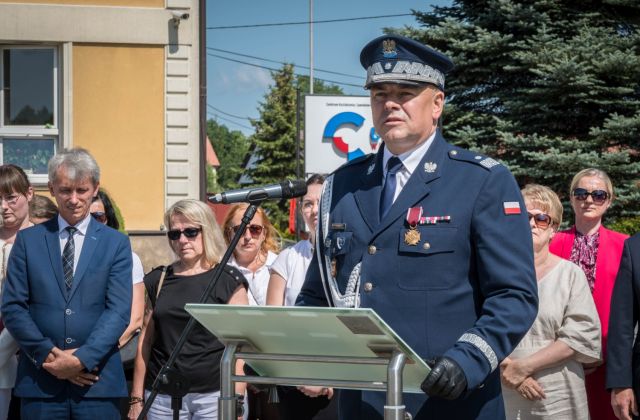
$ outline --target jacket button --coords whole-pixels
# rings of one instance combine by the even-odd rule
[[[423,249],[427,250],[430,249],[431,245],[430,247],[430,243],[426,242],[423,245]]]
[[[370,282],[366,282],[364,285],[364,291],[366,292],[370,292],[373,288],[373,284]]]
[[[371,256],[372,255],[376,254],[377,250],[376,246],[374,245],[370,245],[368,248],[368,252]]]
[[[72,338],[66,338],[65,341],[65,343],[70,344],[73,342]]]
[[[71,315],[72,313],[71,309],[66,309],[65,312],[66,315]]]

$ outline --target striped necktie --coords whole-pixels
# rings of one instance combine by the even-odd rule
[[[63,268],[65,283],[67,290],[71,289],[73,283],[75,247],[73,234],[78,230],[74,226],[69,226],[65,228],[68,233],[68,239],[66,244],[65,244],[62,256]]]

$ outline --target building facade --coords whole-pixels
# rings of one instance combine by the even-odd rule
[[[194,0],[0,0],[0,163],[15,163],[27,170],[37,191],[46,193],[46,162],[58,149],[83,146],[95,156],[102,169],[102,184],[113,197],[124,217],[126,229],[131,232],[161,232],[164,210],[178,199],[202,197],[203,158],[200,142],[199,117],[199,2]]]

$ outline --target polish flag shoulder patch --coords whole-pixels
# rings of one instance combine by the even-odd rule
[[[521,214],[521,211],[519,202],[515,201],[513,202],[503,202],[503,206],[505,215],[508,215]]]

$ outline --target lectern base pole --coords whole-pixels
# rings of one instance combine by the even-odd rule
[[[396,350],[393,353],[387,369],[387,387],[386,404],[384,407],[384,420],[405,420],[405,405],[402,404],[402,378],[403,370],[406,360],[406,355],[403,353]]]
[[[235,354],[238,346],[236,343],[229,343],[225,348],[221,361],[221,391],[218,403],[218,420],[237,419],[237,411],[238,399],[235,393],[235,383],[232,378],[235,371],[236,358]]]

